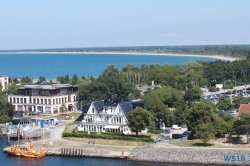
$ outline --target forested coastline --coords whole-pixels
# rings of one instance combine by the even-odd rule
[[[33,49],[11,50],[0,50],[0,54],[2,52],[8,53],[23,52],[39,52],[37,53],[49,52],[53,53],[54,52],[112,52],[119,53],[123,52],[132,53],[153,53],[174,54],[183,54],[204,55],[221,55],[225,56],[242,58],[246,57],[248,52],[250,49],[250,45],[189,45],[183,46],[141,46],[119,47],[100,47],[78,48],[61,48],[39,49]]]

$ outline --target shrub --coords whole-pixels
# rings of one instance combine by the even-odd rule
[[[65,137],[78,137],[89,138],[102,139],[119,140],[135,141],[144,142],[151,142],[154,140],[151,137],[147,136],[136,137],[134,136],[123,136],[111,135],[105,134],[89,133],[91,134],[81,132],[75,133],[63,132],[62,136]]]
[[[154,134],[159,134],[164,133],[164,130],[154,130],[150,132]]]

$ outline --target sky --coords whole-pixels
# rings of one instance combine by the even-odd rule
[[[21,49],[63,48],[102,47],[131,46],[161,46],[184,45],[200,45],[235,44],[250,44],[250,0],[69,0],[35,0],[30,0],[12,1],[0,0],[0,50]]]

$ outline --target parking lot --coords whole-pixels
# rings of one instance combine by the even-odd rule
[[[246,86],[238,86],[240,87],[236,87],[233,89],[223,89],[219,91],[215,92],[204,92],[202,96],[202,100],[209,102],[217,103],[219,101],[220,97],[224,96],[231,99],[231,102],[234,96],[241,96],[245,98],[249,98],[250,96],[250,87]],[[233,95],[233,91],[236,91],[235,95],[234,93]],[[227,92],[231,91],[230,92],[230,93]]]

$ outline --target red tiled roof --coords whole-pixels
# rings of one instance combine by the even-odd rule
[[[238,117],[241,116],[242,113],[245,112],[250,112],[250,104],[241,104],[237,115]]]

